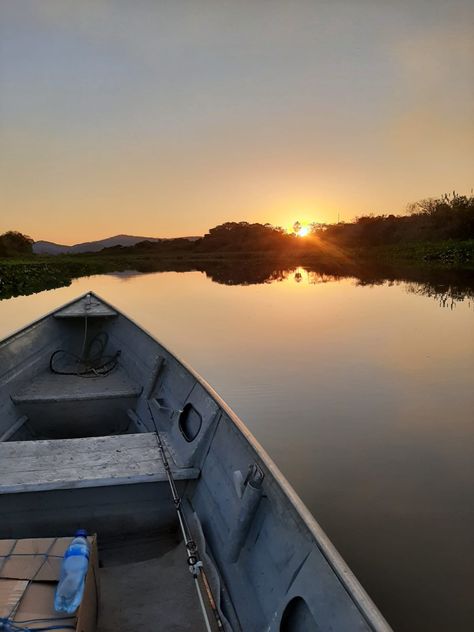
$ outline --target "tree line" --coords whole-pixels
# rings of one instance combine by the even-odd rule
[[[406,243],[420,241],[463,240],[474,239],[474,197],[461,195],[454,192],[435,199],[431,198],[419,201],[408,206],[407,215],[366,215],[358,217],[354,222],[314,226],[311,233],[324,240],[336,243],[341,246],[376,246],[388,244]]]
[[[296,234],[301,223],[295,222],[293,234],[267,223],[227,222],[212,228],[202,238],[192,241],[184,238],[164,240],[157,242],[143,241],[131,247],[117,246],[103,249],[100,254],[106,255],[129,254],[154,254],[185,255],[191,253],[274,252],[283,253],[314,252],[326,244],[342,248],[347,247],[382,246],[402,243],[474,239],[474,197],[461,195],[454,192],[435,199],[425,199],[410,205],[405,215],[382,214],[360,216],[352,222],[339,222],[335,224],[312,223],[307,237],[300,237]],[[0,257],[17,257],[31,254],[33,241],[30,237],[11,231],[0,235]]]
[[[193,248],[198,251],[308,251],[315,250],[326,243],[340,247],[349,247],[380,246],[400,243],[474,239],[474,197],[461,195],[455,192],[436,198],[425,199],[409,205],[406,215],[383,214],[379,215],[364,215],[357,218],[352,222],[339,222],[335,224],[312,223],[308,235],[300,238],[297,234],[301,224],[295,221],[293,233],[289,233],[280,227],[264,224],[241,222],[228,222],[213,228],[200,240],[194,242]]]

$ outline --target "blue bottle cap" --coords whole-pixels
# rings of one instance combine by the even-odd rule
[[[75,537],[87,537],[87,530],[83,529],[78,529],[75,534]]]

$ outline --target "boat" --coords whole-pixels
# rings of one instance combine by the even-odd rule
[[[292,487],[240,419],[202,377],[127,316],[93,292],[88,292],[2,340],[0,351],[0,539],[36,538],[72,535],[80,527],[97,536],[100,561],[100,611],[97,629],[101,631],[216,630],[254,632],[390,631],[390,627]]]

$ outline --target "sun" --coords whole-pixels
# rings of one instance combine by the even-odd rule
[[[309,234],[310,230],[308,226],[304,226],[300,227],[296,234],[300,237],[305,237]]]

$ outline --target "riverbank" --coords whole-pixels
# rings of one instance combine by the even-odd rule
[[[362,258],[379,259],[388,261],[409,263],[419,266],[431,265],[437,267],[448,267],[457,266],[465,268],[474,268],[474,240],[444,240],[446,241],[426,242],[413,242],[401,244],[373,247],[367,250],[357,252],[357,257]]]
[[[360,276],[360,270],[370,269],[372,274],[380,267],[380,276],[384,276],[384,269],[389,278],[396,278],[396,268],[400,267],[400,278],[417,277],[436,276],[436,270],[442,271],[459,269],[462,276],[466,277],[466,270],[474,269],[474,240],[464,241],[424,242],[401,245],[345,250],[323,247],[313,252],[208,252],[150,253],[90,254],[50,256],[33,255],[21,258],[0,259],[0,299],[31,294],[45,290],[69,285],[74,278],[130,270],[146,273],[153,272],[200,270],[218,282],[232,284],[262,283],[279,277],[283,271],[299,266],[305,266],[323,273],[341,276]]]

